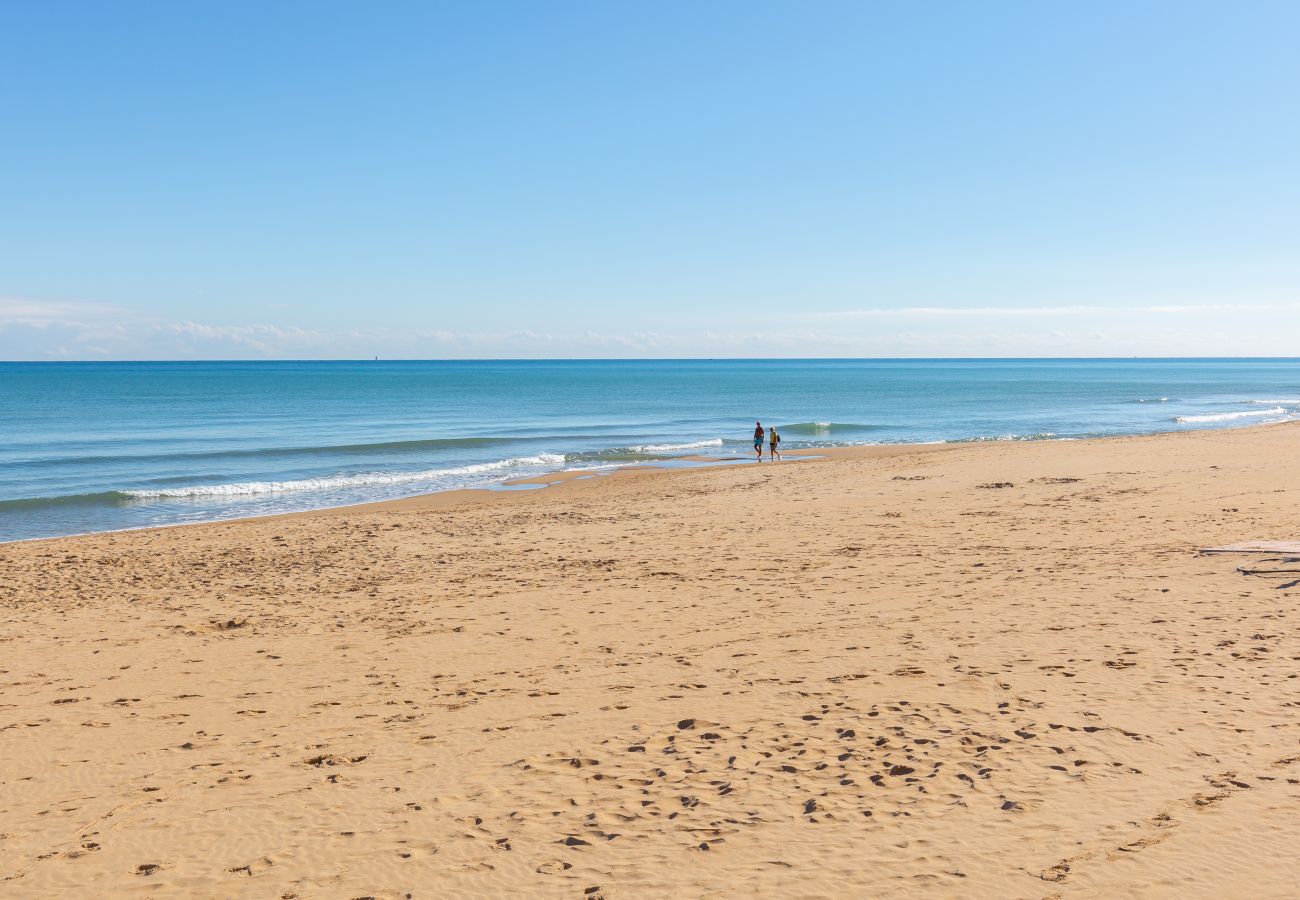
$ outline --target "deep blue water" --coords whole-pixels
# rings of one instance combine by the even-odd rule
[[[869,443],[1009,439],[1057,439],[1251,424],[1300,417],[1300,360],[899,360],[31,363],[0,363],[0,541],[253,515],[352,503],[489,483],[559,469],[601,467],[687,453],[746,455],[755,419],[779,425],[787,448]]]

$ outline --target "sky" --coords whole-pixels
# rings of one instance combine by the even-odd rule
[[[1297,355],[1300,307],[1300,4],[1257,2],[733,2],[314,2],[0,0],[0,359],[1120,356]]]

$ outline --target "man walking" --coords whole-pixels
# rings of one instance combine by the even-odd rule
[[[754,433],[754,446],[756,454],[756,461],[761,462],[765,431],[761,423],[756,421],[756,425]]]

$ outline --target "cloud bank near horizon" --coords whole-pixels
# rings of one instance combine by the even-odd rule
[[[581,328],[524,328],[476,331],[450,330],[435,327],[321,329],[289,324],[204,322],[166,319],[108,304],[0,299],[0,360],[57,360],[423,358],[886,357],[1077,356],[1297,356],[1291,336],[1300,322],[1300,302],[994,307],[924,306],[800,312],[764,317],[757,327],[737,329],[681,322],[679,327],[613,332]]]

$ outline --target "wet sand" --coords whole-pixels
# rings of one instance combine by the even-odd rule
[[[309,514],[0,546],[0,896],[405,897],[864,897],[1292,897],[1300,894],[1300,574],[1242,577],[1234,557],[1197,557],[1194,547],[1252,539],[1299,539],[1298,425],[1135,438],[837,451],[807,462],[624,473],[520,492],[463,492]]]

